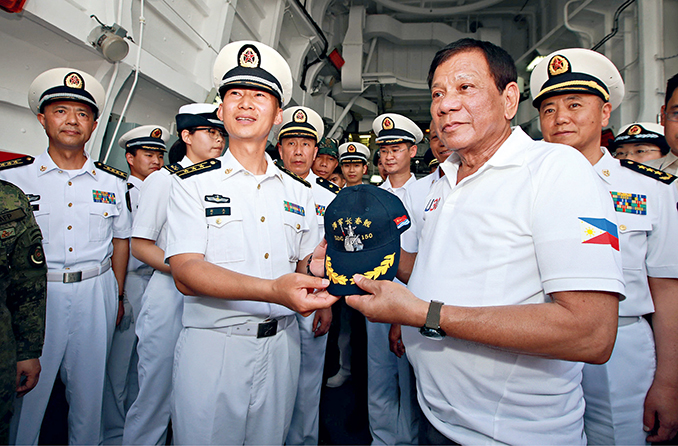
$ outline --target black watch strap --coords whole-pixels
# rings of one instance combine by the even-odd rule
[[[427,314],[426,320],[425,327],[431,329],[440,329],[441,309],[443,305],[443,302],[437,301],[431,301]]]

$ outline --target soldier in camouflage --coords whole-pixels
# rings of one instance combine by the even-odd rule
[[[39,359],[43,344],[45,324],[46,266],[41,242],[42,235],[33,215],[29,201],[20,189],[10,183],[0,180],[0,346],[0,428],[0,444],[8,444],[8,433],[15,394],[20,397],[32,390],[37,383],[41,369]]]

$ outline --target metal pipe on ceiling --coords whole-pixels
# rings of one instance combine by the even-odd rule
[[[503,0],[481,0],[472,4],[443,8],[421,7],[404,5],[392,0],[373,0],[377,3],[392,10],[405,13],[426,16],[438,16],[438,17],[469,13],[492,6],[501,2]]]

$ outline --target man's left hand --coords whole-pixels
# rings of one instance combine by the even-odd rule
[[[331,308],[322,308],[324,309],[317,310],[314,315],[313,327],[314,337],[319,337],[325,335],[329,331],[332,319],[332,312]]]
[[[124,304],[122,300],[119,300],[119,305],[117,314],[116,319],[116,327],[120,324],[125,313]]]
[[[23,396],[33,389],[37,385],[41,369],[39,358],[17,361],[16,387],[17,397],[19,398]],[[22,384],[22,378],[25,377],[25,380]]]
[[[675,385],[663,385],[654,381],[648,393],[645,400],[643,423],[650,435],[646,438],[648,442],[661,442],[669,440],[678,435],[678,387]]]

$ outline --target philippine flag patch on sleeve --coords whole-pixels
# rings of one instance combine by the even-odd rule
[[[589,244],[604,244],[612,246],[615,250],[619,251],[619,241],[617,227],[615,223],[603,218],[591,218],[579,217],[581,231],[582,243]]]

